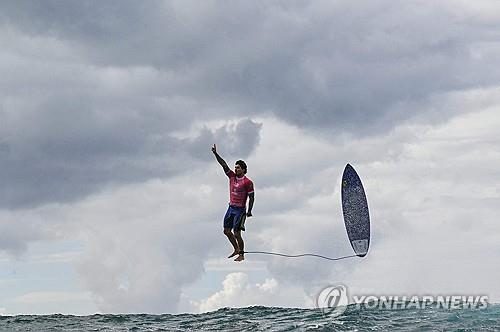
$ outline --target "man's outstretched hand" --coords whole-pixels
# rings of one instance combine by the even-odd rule
[[[215,143],[211,149],[214,154],[217,153],[216,147]]]

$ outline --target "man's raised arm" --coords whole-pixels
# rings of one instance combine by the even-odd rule
[[[227,164],[220,156],[217,152],[215,143],[212,148],[212,151],[220,165],[221,165],[225,173],[228,173],[230,169],[229,168]]]

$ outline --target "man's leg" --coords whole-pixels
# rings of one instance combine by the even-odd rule
[[[234,260],[236,261],[240,261],[244,260],[244,242],[241,235],[241,230],[234,230],[234,235],[236,239],[239,250],[238,257]]]
[[[231,228],[224,228],[224,233],[228,238],[234,249],[233,253],[229,256],[227,257],[229,258],[233,257],[237,255],[239,251],[237,241],[235,237],[231,231]]]
[[[224,233],[227,237],[234,249],[233,253],[227,257],[230,258],[236,256],[238,252],[238,247],[237,242],[232,231],[231,231],[234,225],[234,222],[235,216],[232,212],[230,205],[224,217],[223,225],[224,229]]]

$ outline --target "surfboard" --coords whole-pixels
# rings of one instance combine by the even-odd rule
[[[361,180],[357,173],[351,165],[347,164],[344,169],[341,186],[341,197],[344,221],[349,240],[353,249],[357,256],[364,257],[368,252],[370,241],[370,220],[367,200]]]

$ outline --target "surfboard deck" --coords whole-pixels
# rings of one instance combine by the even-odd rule
[[[351,165],[347,164],[343,173],[341,188],[341,196],[344,221],[350,243],[357,256],[364,257],[368,252],[370,241],[370,220],[367,200],[361,180],[357,173]]]

